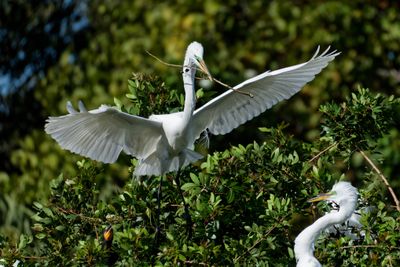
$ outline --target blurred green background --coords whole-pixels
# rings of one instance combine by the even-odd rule
[[[396,1],[231,1],[204,0],[200,1],[96,1],[29,1],[17,0],[0,2],[0,143],[0,233],[17,241],[20,232],[30,233],[30,219],[33,201],[47,202],[49,194],[49,181],[62,173],[68,177],[77,173],[76,163],[81,157],[62,150],[43,130],[46,117],[66,114],[65,103],[69,100],[75,104],[81,99],[90,110],[102,104],[113,104],[114,97],[119,98],[127,93],[128,78],[139,72],[160,76],[168,87],[183,92],[180,70],[160,64],[145,52],[149,51],[169,63],[181,64],[187,44],[195,40],[201,42],[205,49],[205,60],[212,74],[218,79],[230,85],[235,85],[254,74],[304,62],[313,55],[319,44],[324,51],[329,45],[342,53],[298,94],[226,136],[212,136],[210,152],[223,150],[233,145],[250,143],[263,138],[257,127],[270,127],[282,122],[290,124],[286,131],[300,140],[310,141],[317,140],[320,134],[320,119],[319,106],[324,103],[342,101],[360,86],[382,94],[400,96],[400,2]],[[400,180],[395,179],[400,170],[400,144],[398,128],[381,142],[382,167],[396,191],[400,191]],[[116,164],[104,165],[98,181],[103,189],[101,196],[106,198],[131,178],[128,172],[131,160],[125,155],[120,157]],[[224,88],[215,84],[211,87],[204,87],[204,91],[224,92]]]

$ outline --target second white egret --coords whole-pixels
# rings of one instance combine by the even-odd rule
[[[312,202],[328,200],[335,202],[339,206],[339,210],[336,212],[332,212],[325,215],[317,220],[311,225],[306,228],[296,237],[295,242],[294,250],[297,262],[297,267],[323,267],[313,254],[314,250],[314,243],[315,241],[322,231],[336,224],[341,224],[350,218],[354,212],[356,207],[358,196],[358,190],[348,182],[337,182],[329,193],[321,194],[318,196],[307,201]]]

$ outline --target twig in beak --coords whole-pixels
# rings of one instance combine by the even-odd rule
[[[253,98],[255,96],[252,93],[248,92],[244,92],[240,90],[236,89],[235,89],[232,87],[214,78],[212,78],[212,80],[221,85],[230,89],[235,92],[245,95],[249,96],[249,97]]]
[[[213,79],[213,78],[210,73],[204,61],[205,60],[201,60],[199,61],[200,71],[201,71],[205,74],[207,75],[208,79],[212,81]]]
[[[158,61],[167,66],[175,67],[180,68],[182,68],[182,65],[168,63],[162,60],[151,53],[149,51],[145,50],[147,54],[148,54],[152,57],[156,59]]]
[[[210,81],[214,81],[219,84],[233,91],[241,94],[246,95],[252,98],[254,97],[254,95],[248,92],[244,92],[240,90],[234,88],[218,80],[211,76],[210,72],[209,72],[204,60],[200,60],[202,61],[199,61],[199,71],[206,75],[207,77]],[[182,68],[182,65],[168,63],[162,60],[146,50],[146,53],[161,63],[167,66],[178,68]]]

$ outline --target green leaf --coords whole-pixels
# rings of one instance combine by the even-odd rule
[[[173,241],[174,240],[174,236],[169,232],[166,232],[166,236],[168,240]]]
[[[126,97],[129,99],[133,100],[137,99],[137,96],[133,94],[126,94]]]
[[[190,173],[190,177],[194,184],[196,185],[200,185],[199,179],[198,178],[194,173]]]
[[[123,105],[121,101],[115,97],[114,98],[114,103],[119,110],[121,110],[121,108]]]
[[[24,250],[28,243],[29,245],[33,240],[32,236],[28,236],[28,235],[21,234],[19,241],[18,248],[20,250]]]
[[[59,225],[54,228],[59,231],[63,231],[67,228],[66,227],[62,225]]]
[[[50,217],[54,217],[54,215],[52,211],[50,211],[52,210],[46,207],[45,206],[42,210],[44,211],[46,215]]]
[[[197,188],[199,186],[193,183],[185,183],[185,184],[181,186],[181,189],[185,191],[189,191],[193,189],[193,188]]]
[[[267,133],[271,132],[271,129],[266,127],[259,127],[258,130],[262,132],[267,132]]]
[[[44,207],[43,206],[42,204],[38,202],[34,202],[33,205],[39,210],[40,210]]]
[[[47,235],[44,233],[39,233],[34,236],[38,239],[44,239]]]

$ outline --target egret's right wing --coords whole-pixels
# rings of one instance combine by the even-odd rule
[[[139,158],[143,158],[155,151],[157,143],[163,135],[162,127],[162,123],[122,112],[115,108],[103,105],[98,109],[87,111],[80,102],[80,113],[73,109],[71,104],[67,103],[67,108],[70,114],[58,117],[49,117],[45,126],[45,131],[55,139],[62,148],[98,161],[109,163],[115,162],[123,149],[126,153]]]
[[[329,52],[329,48],[320,55],[318,55],[319,47],[314,56],[307,62],[293,66],[273,71],[268,71],[250,79],[245,81],[210,101],[195,111],[193,117],[193,135],[198,137],[203,130],[207,129],[213,134],[225,134],[231,131],[235,128],[258,115],[282,100],[289,98],[299,91],[306,83],[314,79],[315,75],[319,73],[324,68],[339,54],[335,51]]]

